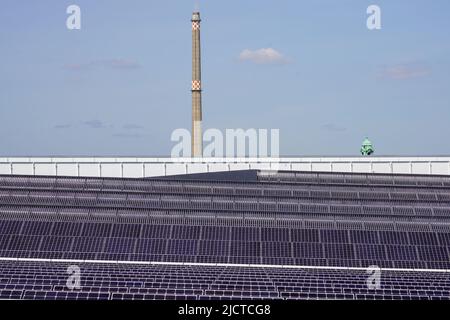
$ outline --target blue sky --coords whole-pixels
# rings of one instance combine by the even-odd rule
[[[450,11],[449,0],[371,0],[287,0],[283,1],[255,0],[203,1],[198,4],[202,15],[203,94],[204,128],[280,128],[280,150],[283,155],[356,155],[366,134],[373,142],[378,155],[423,155],[450,154]],[[190,14],[197,5],[195,0],[142,1],[106,0],[36,1],[2,0],[0,12],[0,155],[169,155],[174,143],[170,141],[170,133],[177,128],[190,128],[191,106],[190,88],[191,72],[191,37]],[[366,9],[372,3],[381,7],[382,30],[369,31],[366,26]],[[81,7],[81,30],[67,30],[66,25],[66,7],[75,3]]]

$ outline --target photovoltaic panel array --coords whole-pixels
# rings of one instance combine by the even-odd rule
[[[112,261],[209,263],[266,265],[265,272],[286,273],[288,269],[278,269],[273,266],[357,267],[364,268],[374,265],[384,268],[450,270],[450,178],[442,176],[430,176],[251,171],[223,174],[144,179],[82,178],[0,175],[0,257],[27,259],[19,263],[2,262],[2,267],[10,270],[25,268],[33,275],[38,276],[40,265],[32,259],[68,259]],[[328,285],[319,294],[304,295],[300,289],[292,289],[290,294],[268,290],[273,298],[325,298],[334,293]],[[427,278],[432,273],[389,271],[402,282],[410,276]],[[346,271],[329,269],[318,272],[317,279],[329,280],[328,275],[347,275]],[[185,295],[196,299],[221,296],[230,297],[226,294],[213,294],[208,290]],[[402,291],[394,297],[446,297],[440,294],[413,294]],[[228,266],[222,268],[224,274],[236,272],[243,278],[251,276],[237,267]],[[337,298],[361,298],[358,292],[339,291]],[[26,294],[23,288],[20,298],[47,298],[41,294]],[[348,277],[367,278],[366,273],[348,272]],[[42,292],[56,292],[52,279]],[[124,285],[123,299],[133,298],[128,286]],[[158,298],[173,296],[165,293],[161,295],[144,294],[144,298]],[[207,273],[208,268],[192,266],[190,270]],[[178,272],[175,267],[166,267],[157,272]],[[120,297],[110,291],[105,297],[109,299]],[[442,279],[447,279],[447,272],[435,274]],[[108,267],[102,265],[96,279],[101,279],[101,271]],[[11,278],[6,288],[10,288],[16,278]],[[110,266],[113,273],[117,271],[118,266]],[[158,268],[147,266],[149,273]],[[53,263],[47,262],[45,266],[51,268]],[[83,264],[87,269],[95,265]],[[260,297],[252,291],[251,296]]]

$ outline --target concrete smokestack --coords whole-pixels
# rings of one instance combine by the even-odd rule
[[[192,121],[191,144],[191,153],[193,157],[202,157],[203,153],[202,138],[202,127],[201,129],[202,117],[201,82],[201,59],[200,36],[200,23],[201,21],[199,12],[193,12],[191,21],[192,23]]]

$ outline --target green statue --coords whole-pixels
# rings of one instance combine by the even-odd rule
[[[360,151],[363,156],[368,156],[374,153],[374,149],[372,144],[368,138],[366,137],[362,144],[361,149]]]

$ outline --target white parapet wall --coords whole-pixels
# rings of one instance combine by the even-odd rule
[[[441,157],[294,157],[272,158],[235,158],[231,159],[215,158],[203,158],[199,159],[185,158],[155,157],[0,157],[0,174],[33,175],[80,176],[99,177],[149,177],[196,173],[239,170],[252,169],[302,171],[343,172],[366,173],[432,174],[437,175],[450,175],[450,155]]]

